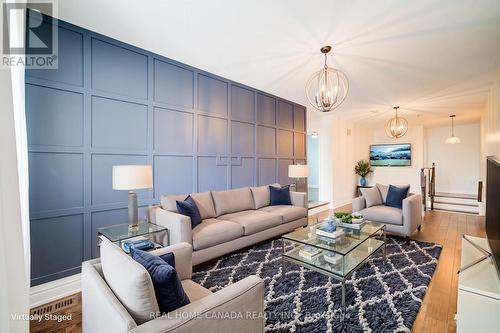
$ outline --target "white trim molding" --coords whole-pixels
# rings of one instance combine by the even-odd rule
[[[52,281],[30,288],[30,308],[34,308],[65,297],[76,293],[80,292],[81,288],[81,274],[75,274],[75,275]]]

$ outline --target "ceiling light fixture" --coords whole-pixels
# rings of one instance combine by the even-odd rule
[[[330,46],[323,46],[320,50],[324,55],[324,65],[322,69],[314,73],[308,81],[306,85],[306,95],[309,102],[316,109],[323,112],[328,112],[338,107],[345,99],[347,95],[349,87],[348,79],[344,73],[334,68],[328,67],[327,62],[327,54],[331,51],[332,47]]]
[[[388,136],[392,138],[399,138],[405,135],[408,129],[408,123],[406,119],[398,116],[398,112],[399,106],[394,106],[393,108],[395,111],[395,117],[389,120],[386,125],[385,129]]]
[[[451,119],[451,137],[448,137],[445,142],[447,144],[452,144],[461,143],[461,140],[457,137],[454,134],[454,118],[457,116],[455,115],[451,115],[449,116]]]

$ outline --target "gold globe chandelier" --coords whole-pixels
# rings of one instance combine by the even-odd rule
[[[398,138],[403,137],[406,133],[408,129],[408,124],[407,120],[401,117],[399,117],[398,112],[399,106],[394,106],[393,108],[395,111],[395,117],[389,120],[386,125],[385,130],[387,135],[392,138]]]
[[[308,81],[306,85],[306,95],[309,102],[313,107],[322,112],[329,112],[341,105],[347,96],[349,85],[348,80],[345,74],[339,70],[334,68],[328,67],[327,62],[327,54],[331,51],[332,47],[330,46],[323,46],[320,50],[324,55],[324,65],[322,69],[314,73]]]

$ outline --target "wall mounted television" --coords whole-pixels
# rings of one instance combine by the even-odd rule
[[[404,143],[402,144],[376,144],[370,145],[370,166],[411,166],[411,143]]]
[[[486,231],[487,237],[492,253],[492,257],[500,276],[500,204],[499,206],[500,198],[500,161],[494,157],[491,156],[487,158],[486,194]]]

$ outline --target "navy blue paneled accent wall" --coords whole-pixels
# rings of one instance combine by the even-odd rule
[[[97,227],[127,222],[127,192],[112,190],[112,166],[119,164],[152,164],[154,169],[154,189],[139,191],[140,216],[144,216],[147,205],[159,202],[161,194],[177,194],[276,183],[288,184],[287,166],[295,162],[305,162],[306,154],[305,140],[306,116],[304,107],[283,99],[66,23],[59,20],[59,70],[28,70],[26,74],[26,100],[29,154],[31,229],[32,248],[32,284],[35,285],[79,272],[81,262],[97,255]]]

